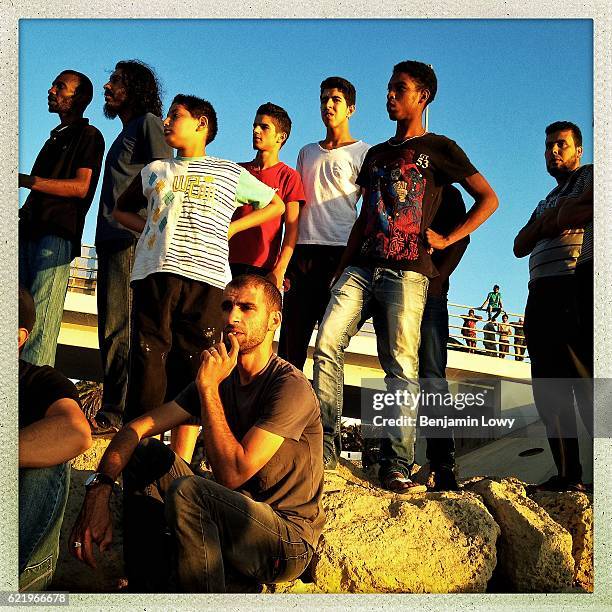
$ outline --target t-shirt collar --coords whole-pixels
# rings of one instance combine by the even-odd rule
[[[183,156],[178,156],[178,155],[174,158],[179,161],[194,161],[203,160],[207,157],[206,155],[202,156],[187,157]]]

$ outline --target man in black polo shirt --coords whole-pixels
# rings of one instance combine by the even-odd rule
[[[60,116],[60,125],[54,128],[35,161],[31,175],[19,173],[19,187],[29,188],[31,192],[19,214],[19,283],[30,291],[35,301],[37,317],[30,339],[22,354],[22,359],[37,365],[53,365],[67,288],[71,260],[80,254],[80,245],[86,214],[91,204],[98,180],[104,151],[104,141],[101,133],[82,116],[93,96],[93,84],[84,74],[66,69],[55,78],[48,92],[48,110]]]

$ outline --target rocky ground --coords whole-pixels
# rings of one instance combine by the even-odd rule
[[[467,480],[459,492],[399,495],[381,490],[370,476],[354,464],[342,460],[338,472],[327,476],[323,502],[328,519],[310,569],[309,580],[265,587],[268,593],[462,593],[495,591],[518,592],[593,592],[593,499],[582,493],[540,493],[527,497],[524,483],[512,478],[498,480],[487,478]],[[111,550],[98,557],[98,569],[94,571],[70,557],[67,548],[67,539],[82,502],[84,481],[96,465],[108,441],[99,438],[92,449],[74,461],[70,496],[60,542],[60,557],[53,588],[75,592],[115,592],[121,588],[123,572],[121,554],[120,498],[113,496],[114,540]],[[421,481],[427,480],[427,469],[423,468],[414,477]]]

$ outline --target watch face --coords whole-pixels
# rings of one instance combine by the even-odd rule
[[[85,483],[85,487],[88,488],[96,484],[109,484],[112,488],[115,484],[111,477],[103,473],[97,472],[92,473],[87,479]]]

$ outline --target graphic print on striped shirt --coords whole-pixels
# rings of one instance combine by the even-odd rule
[[[229,280],[227,231],[234,211],[239,204],[236,200],[236,192],[243,169],[233,162],[213,157],[207,157],[187,160],[183,159],[159,160],[148,165],[142,171],[143,191],[149,202],[147,223],[137,246],[132,280],[138,280],[156,272],[166,272],[205,282],[215,287],[224,288]]]

